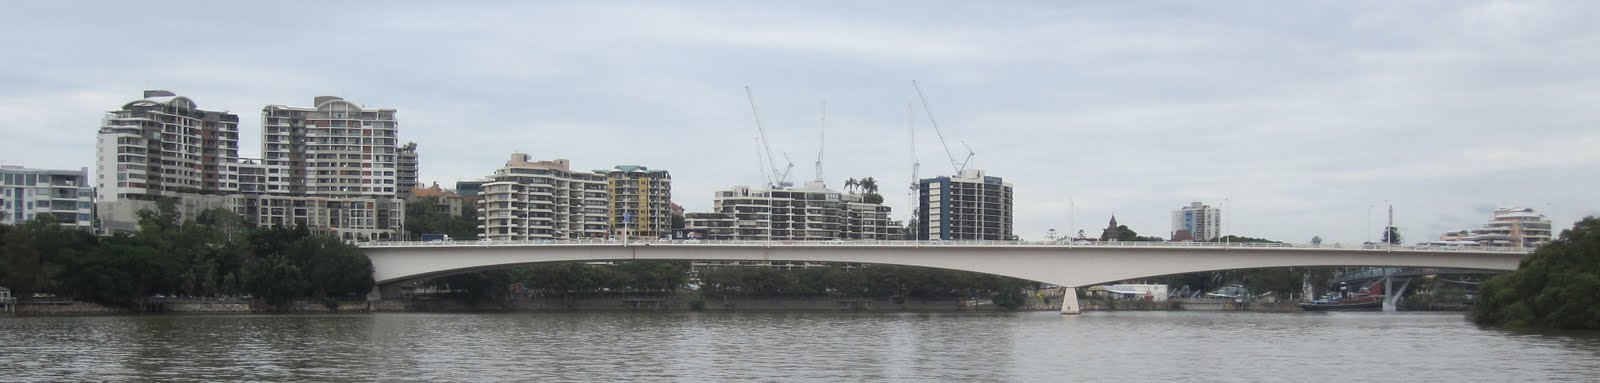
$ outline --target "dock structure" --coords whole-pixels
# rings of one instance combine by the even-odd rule
[[[12,296],[10,288],[0,287],[0,312],[15,313],[16,305],[16,298]]]
[[[638,310],[642,309],[651,310],[663,310],[668,308],[668,299],[660,297],[627,297],[623,299],[624,304],[631,305],[632,309]]]

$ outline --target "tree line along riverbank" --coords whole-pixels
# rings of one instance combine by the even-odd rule
[[[1473,319],[1480,324],[1527,329],[1600,330],[1600,219],[1589,217],[1574,224],[1573,228],[1562,231],[1557,239],[1540,247],[1523,260],[1516,271],[1498,276],[1484,283],[1481,289],[1482,298],[1473,308]]]
[[[85,231],[61,227],[47,215],[18,226],[0,225],[0,285],[8,288],[24,302],[38,296],[46,301],[71,299],[139,311],[173,297],[232,297],[253,298],[270,305],[284,305],[296,300],[339,301],[363,297],[373,288],[372,265],[359,249],[330,235],[313,233],[305,228],[255,228],[234,212],[220,209],[207,211],[190,220],[179,216],[170,201],[161,201],[157,210],[140,212],[139,230],[101,238]]]

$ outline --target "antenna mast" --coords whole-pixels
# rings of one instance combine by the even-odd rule
[[[778,171],[776,165],[769,143],[759,116],[759,111],[754,100],[752,91],[748,85],[745,88],[747,95],[758,130],[761,147],[764,156],[772,171],[771,178],[767,180],[770,188],[776,189],[793,185],[788,180],[789,171],[794,167],[792,161],[788,163],[786,170],[782,172]]]
[[[819,149],[815,166],[815,170],[814,174],[816,183],[824,183],[823,161],[825,146],[825,133],[827,109],[827,102],[824,98],[822,102],[822,113],[819,119]]]
[[[933,128],[934,128],[942,146],[946,153],[952,166],[958,175],[965,170],[967,164],[975,153],[971,152],[969,147],[969,154],[966,160],[961,162],[957,162],[956,158],[950,150],[941,130],[932,114],[925,97],[917,82],[913,80],[913,85],[915,89]]]

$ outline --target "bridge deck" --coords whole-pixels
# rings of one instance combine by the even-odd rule
[[[1241,243],[1211,242],[1156,242],[1134,241],[1080,242],[971,241],[888,241],[876,240],[794,241],[720,241],[698,240],[663,240],[629,241],[595,240],[466,241],[390,241],[357,243],[361,248],[491,247],[562,246],[673,246],[698,247],[778,247],[819,248],[838,247],[911,248],[933,247],[956,248],[1032,248],[1055,249],[1097,248],[1223,249],[1293,249],[1339,251],[1361,250],[1376,252],[1426,252],[1460,254],[1527,254],[1533,249],[1487,247],[1481,248],[1469,248],[1454,246],[1368,245],[1347,247],[1337,244]]]

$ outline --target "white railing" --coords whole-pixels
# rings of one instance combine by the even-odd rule
[[[464,240],[442,241],[386,241],[357,243],[361,247],[370,248],[417,247],[493,247],[542,246],[663,246],[794,247],[1002,247],[1093,248],[1118,247],[1160,248],[1183,249],[1187,248],[1226,249],[1238,248],[1247,249],[1286,248],[1324,250],[1359,250],[1379,252],[1398,251],[1419,252],[1472,253],[1529,253],[1533,249],[1503,248],[1494,247],[1472,248],[1439,246],[1377,245],[1345,246],[1338,244],[1319,244],[1194,242],[1117,241],[1080,242],[1074,243],[1060,242],[961,240],[943,241],[869,240],[746,240],[643,239],[565,239],[561,240]]]

